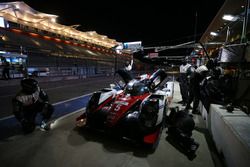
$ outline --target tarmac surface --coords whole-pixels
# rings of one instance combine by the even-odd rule
[[[215,150],[212,141],[205,127],[204,122],[199,115],[194,115],[194,119],[196,123],[196,127],[193,133],[193,138],[200,144],[195,157],[190,158],[177,146],[175,142],[170,140],[164,129],[158,148],[153,152],[149,151],[134,143],[126,140],[117,139],[106,135],[102,133],[79,129],[75,127],[75,118],[84,111],[84,108],[55,119],[51,130],[47,132],[41,131],[37,128],[34,133],[26,135],[18,133],[6,138],[0,140],[0,158],[1,166],[8,167],[24,166],[27,167],[52,167],[56,166],[67,167],[83,167],[81,166],[95,167],[99,166],[106,167],[164,167],[162,166],[175,167],[183,166],[192,167],[203,167],[224,166]],[[90,79],[77,81],[68,81],[74,83],[61,88],[60,83],[52,83],[56,85],[46,87],[45,83],[44,87],[54,101],[66,100],[63,97],[60,98],[63,94],[72,93],[67,97],[78,96],[88,93],[101,86],[104,87],[109,84],[110,78],[99,79],[90,81]],[[178,106],[181,108],[183,107],[176,103],[181,100],[180,96],[178,83],[176,81],[175,86],[174,99],[170,105],[171,107]],[[81,95],[73,93],[73,89]],[[70,87],[72,91],[66,92]],[[82,89],[78,88],[78,83]]]
[[[113,82],[113,77],[109,76],[110,77],[97,77],[78,79],[72,79],[64,80],[64,78],[59,78],[58,77],[56,81],[49,81],[46,77],[34,78],[38,80],[39,84],[40,87],[45,90],[48,95],[49,95],[50,103],[54,103],[58,102],[79,96],[90,93],[104,87],[109,87],[109,84]],[[11,100],[20,89],[20,83],[21,79],[14,79],[10,80],[0,80],[0,104],[1,108],[0,113],[0,118],[12,115],[12,107]],[[50,80],[54,79],[55,78],[51,77]]]

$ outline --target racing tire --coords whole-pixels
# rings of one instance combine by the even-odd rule
[[[162,132],[164,128],[164,127],[163,123],[160,128],[159,133],[155,142],[151,144],[146,144],[145,142],[145,147],[151,151],[154,152],[158,146],[160,142],[160,137],[161,139]]]
[[[167,127],[166,120],[167,116],[166,118],[166,110],[164,110],[163,115],[162,124],[161,124],[159,133],[157,137],[157,140],[152,144],[147,144],[150,150],[155,151],[159,144],[163,129]]]

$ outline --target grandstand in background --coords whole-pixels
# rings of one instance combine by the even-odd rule
[[[121,68],[124,64],[124,62],[131,59],[131,54],[127,53],[117,53],[112,47],[122,44],[113,39],[111,39],[104,35],[100,35],[94,31],[83,32],[76,29],[77,25],[67,26],[56,23],[56,19],[58,16],[39,12],[33,9],[23,2],[10,2],[6,3],[0,3],[0,65],[2,70],[3,59],[11,63],[11,77],[19,77],[23,75],[19,72],[19,66],[22,65],[27,66],[30,74],[39,76],[78,75],[84,76],[97,75],[105,75],[112,74],[116,69]],[[136,60],[135,69],[142,71],[149,67]]]

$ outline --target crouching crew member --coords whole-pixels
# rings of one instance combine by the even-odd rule
[[[38,112],[40,113],[42,117],[42,121],[40,126],[41,130],[49,130],[50,128],[49,120],[54,110],[53,105],[49,104],[49,100],[48,96],[45,91],[44,91],[38,86],[38,82],[35,80],[30,78],[26,78],[21,81],[21,89],[13,99],[12,101],[13,107],[13,112],[17,120],[21,123],[24,133],[29,133],[34,131],[36,125],[35,122],[36,116]]]

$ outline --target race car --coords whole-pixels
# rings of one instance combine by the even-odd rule
[[[134,78],[132,78],[125,70],[118,70],[117,72],[124,81],[124,85],[118,84],[118,87],[111,86],[111,88],[107,88],[94,92],[89,101],[86,108],[86,111],[77,118],[76,119],[76,125],[79,127],[91,128],[110,132],[118,135],[124,138],[134,140],[145,144],[151,148],[156,149],[163,129],[165,126],[166,113],[168,108],[168,98],[173,95],[173,81],[168,82],[167,75],[164,70],[160,69],[155,72],[151,75],[147,74]]]

